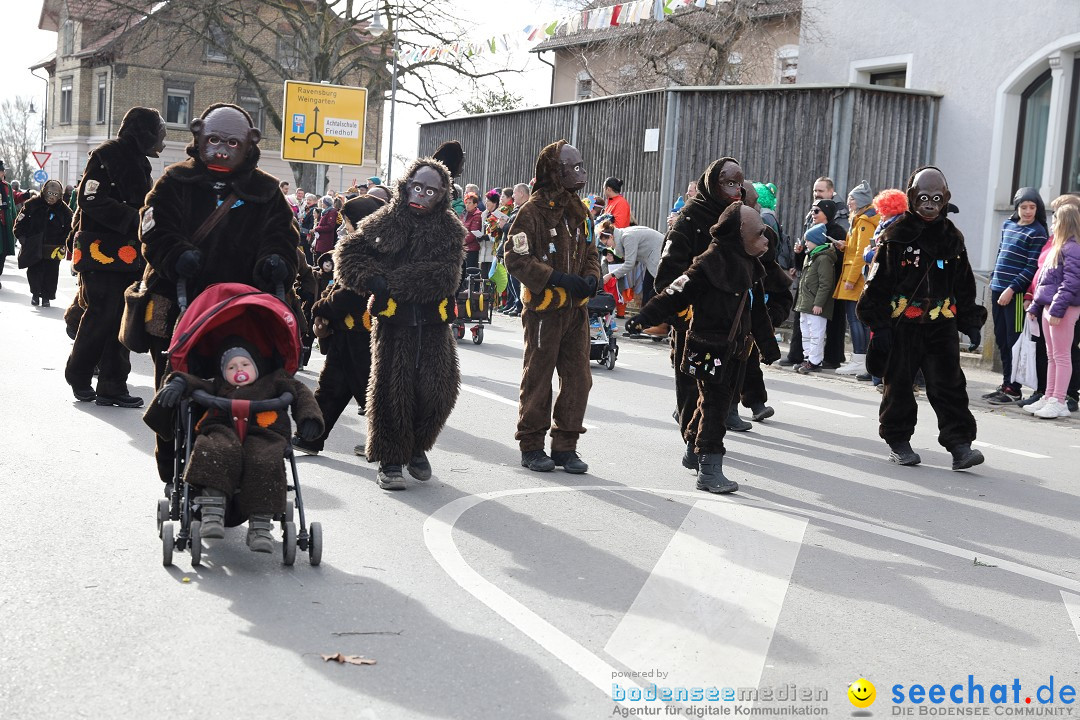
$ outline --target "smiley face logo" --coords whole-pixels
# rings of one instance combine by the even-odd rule
[[[848,686],[848,697],[853,706],[860,708],[866,708],[873,704],[876,698],[876,690],[874,685],[863,677]]]

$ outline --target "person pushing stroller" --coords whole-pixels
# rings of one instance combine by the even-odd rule
[[[270,553],[273,549],[272,518],[286,510],[286,479],[283,459],[292,431],[287,412],[283,406],[281,411],[270,410],[256,413],[249,424],[244,414],[208,408],[196,424],[197,433],[184,476],[196,496],[196,502],[201,508],[202,538],[223,538],[227,517],[231,526],[248,519],[247,544],[252,551]],[[266,372],[267,362],[250,343],[236,335],[222,342],[219,363],[220,374],[210,381],[182,371],[170,374],[148,409],[145,420],[157,434],[167,439],[172,433],[172,409],[197,390],[234,401],[274,400],[289,392],[293,398],[291,407],[301,439],[316,440],[323,432],[322,415],[311,390],[283,369]]]

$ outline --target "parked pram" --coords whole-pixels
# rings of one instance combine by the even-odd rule
[[[599,365],[604,365],[610,370],[614,369],[619,351],[617,340],[614,333],[616,301],[614,296],[608,293],[601,293],[589,299],[587,307],[590,325],[590,360],[595,360]]]
[[[464,338],[467,324],[474,323],[471,329],[473,344],[482,344],[484,335],[483,326],[492,322],[495,297],[494,288],[490,280],[481,276],[480,268],[468,268],[463,287],[457,294],[457,318],[452,324],[456,338],[460,340]]]
[[[243,284],[227,283],[211,285],[186,308],[186,292],[181,282],[177,296],[182,313],[175,330],[169,353],[170,370],[210,378],[219,374],[218,360],[221,343],[233,336],[242,337],[276,368],[284,369],[291,377],[298,369],[301,347],[296,318],[287,304],[277,297]],[[263,401],[236,401],[196,390],[190,396],[182,398],[174,415],[174,473],[166,491],[167,497],[158,501],[157,522],[162,544],[164,565],[171,566],[174,549],[190,550],[193,565],[200,565],[202,552],[200,508],[190,485],[182,480],[194,445],[197,419],[212,408],[230,413],[235,427],[255,422],[259,413],[285,411],[295,401],[292,393],[286,392],[277,398]],[[287,500],[285,512],[273,517],[282,529],[282,559],[285,566],[294,564],[297,547],[308,553],[311,565],[320,564],[322,549],[322,528],[318,521],[307,526],[296,464],[291,445],[287,443],[282,460],[288,460],[292,481],[286,488],[294,492],[295,501]],[[231,502],[226,510],[225,525],[234,526],[245,521]],[[294,520],[294,508],[299,514],[299,531]]]

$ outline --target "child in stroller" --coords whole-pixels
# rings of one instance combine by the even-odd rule
[[[590,359],[596,361],[599,365],[604,365],[610,370],[614,368],[619,349],[615,335],[616,322],[615,318],[616,300],[611,294],[602,292],[590,299],[587,306],[590,324]]]
[[[143,419],[160,437],[182,440],[188,452],[178,454],[174,487],[184,480],[183,500],[165,509],[175,519],[182,514],[181,536],[190,528],[193,564],[198,564],[200,538],[224,538],[224,527],[248,522],[247,545],[254,552],[272,552],[271,520],[287,516],[285,460],[292,431],[287,412],[291,406],[301,437],[316,439],[323,431],[322,415],[311,391],[293,376],[300,356],[295,318],[279,300],[243,285],[219,285],[208,288],[193,304],[190,313],[195,318],[181,317],[170,353],[170,363],[178,370],[168,374]],[[272,344],[285,340],[288,347],[280,351]],[[175,409],[183,407],[178,428]],[[215,295],[226,298],[212,305]],[[247,329],[250,339],[237,333]],[[306,550],[306,533],[300,546]],[[197,514],[200,523],[189,522]],[[292,553],[298,538],[292,537]],[[167,565],[172,553],[166,550]]]

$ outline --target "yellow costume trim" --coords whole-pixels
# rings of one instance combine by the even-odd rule
[[[343,320],[343,323],[347,329],[351,330],[355,325],[355,320],[351,314],[347,314]]]
[[[144,323],[149,324],[152,319],[154,311],[154,300],[151,298],[148,302],[144,314]]]
[[[565,289],[560,287],[554,288],[558,296],[558,302],[556,306],[558,309],[566,305],[568,300],[568,295]]]
[[[550,288],[545,288],[544,293],[543,300],[538,304],[536,308],[538,311],[542,311],[548,308],[554,298],[554,294]]]
[[[256,422],[260,427],[267,428],[273,424],[278,419],[278,413],[275,411],[265,411],[256,414]]]
[[[91,258],[102,264],[110,264],[116,261],[113,259],[101,253],[100,248],[100,240],[95,240],[90,245],[89,251]]]
[[[372,320],[370,312],[365,311],[363,318],[363,326],[367,331],[371,331],[372,327]]]
[[[446,298],[439,304],[438,309],[440,319],[444,322],[448,321],[448,315],[447,311],[448,303],[450,298]]]
[[[53,250],[50,256],[51,259],[61,260],[65,258],[66,253],[63,247],[58,247]]]
[[[528,303],[532,300],[532,294],[526,287],[522,287],[522,298],[523,302]]]
[[[397,303],[392,298],[388,298],[387,303],[387,308],[384,310],[379,312],[378,315],[389,317],[393,316],[396,312],[397,307]]]

